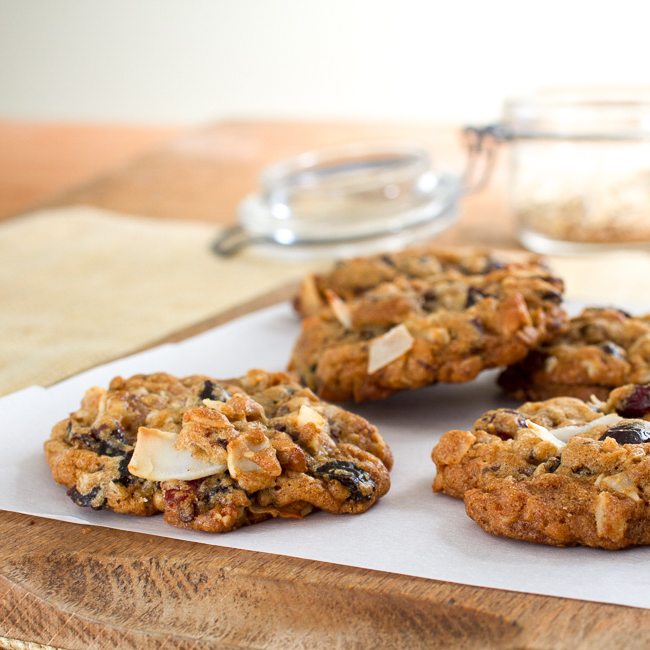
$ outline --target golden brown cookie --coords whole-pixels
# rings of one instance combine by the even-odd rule
[[[224,532],[273,517],[301,518],[316,508],[333,513],[363,513],[389,490],[392,455],[376,428],[361,417],[324,402],[285,373],[268,373],[255,369],[242,378],[220,381],[203,376],[193,376],[180,379],[164,373],[113,379],[108,389],[92,388],[86,392],[80,409],[55,426],[45,446],[45,454],[55,480],[68,488],[67,494],[77,505],[143,516],[163,512],[165,521],[171,525],[211,532]]]
[[[650,544],[650,421],[650,389],[649,385],[629,385],[616,390],[607,401],[586,403],[576,398],[563,397],[524,404],[517,409],[499,409],[488,412],[477,420],[472,431],[451,431],[445,434],[431,452],[438,471],[432,489],[464,500],[467,514],[487,532],[530,542],[560,546],[581,545],[611,549]]]
[[[625,384],[650,382],[650,316],[634,317],[619,309],[593,307],[584,310],[580,315],[570,320],[568,330],[549,342],[530,352],[524,359],[509,367],[499,376],[499,383],[507,394],[520,401],[546,399],[557,396],[572,396],[587,400],[593,395],[604,400],[612,389]]]
[[[289,367],[298,374],[301,380],[321,397],[332,401],[381,399],[399,390],[418,388],[438,382],[458,383],[474,379],[481,370],[512,364],[563,329],[567,318],[562,308],[562,282],[537,262],[491,264],[490,258],[482,257],[475,268],[465,261],[463,268],[451,265],[425,278],[400,276],[346,301],[329,289],[325,290],[329,305],[303,321],[301,333],[295,345]]]

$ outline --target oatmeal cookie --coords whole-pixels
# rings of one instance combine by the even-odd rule
[[[333,401],[381,399],[396,391],[418,388],[438,382],[465,382],[474,378],[484,369],[508,365],[524,357],[529,350],[548,340],[564,328],[567,317],[562,308],[562,282],[541,265],[534,263],[515,263],[492,267],[486,262],[473,273],[452,268],[424,278],[399,277],[392,282],[386,282],[354,299],[346,301],[328,289],[329,306],[302,321],[302,330],[293,350],[289,368],[322,398]]]
[[[179,378],[163,373],[112,379],[108,390],[96,387],[86,391],[80,409],[55,426],[44,450],[55,481],[68,488],[67,494],[77,505],[142,516],[163,512],[165,521],[174,526],[210,532],[224,532],[273,517],[301,518],[316,508],[333,513],[362,513],[389,490],[392,455],[376,428],[359,416],[322,401],[287,374],[252,370],[244,377],[222,381],[203,376]]]
[[[506,393],[519,401],[548,399],[557,396],[572,396],[587,400],[593,395],[604,400],[613,388],[630,383],[650,383],[650,316],[634,317],[619,309],[593,307],[584,310],[580,315],[571,319],[567,331],[549,342],[532,351],[521,361],[507,368],[500,376],[498,381]]]
[[[483,275],[496,268],[502,268],[508,263],[503,259],[498,258],[488,251],[475,249],[445,249],[429,244],[428,245],[412,246],[400,251],[338,261],[330,271],[317,274],[309,274],[305,276],[293,301],[294,308],[303,317],[317,314],[322,308],[328,305],[328,293],[332,292],[345,301],[356,298],[386,282],[393,282],[398,278],[424,279],[450,271],[466,276]],[[539,263],[539,256],[528,256],[529,261]]]
[[[560,397],[540,402],[528,402],[516,409],[500,409],[487,412],[476,421],[472,431],[455,430],[444,434],[431,453],[437,469],[432,489],[464,500],[467,514],[487,532],[530,542],[559,546],[581,545],[611,549],[650,544],[650,385],[628,385],[615,390],[605,403],[597,400],[586,403],[576,398]]]

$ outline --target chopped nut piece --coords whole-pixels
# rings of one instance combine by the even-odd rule
[[[625,534],[625,525],[626,519],[620,517],[621,505],[620,501],[610,494],[606,492],[601,492],[596,499],[595,510],[595,517],[597,533],[600,537],[615,543],[621,541]]]
[[[274,479],[282,473],[282,469],[275,452],[264,432],[260,429],[253,429],[248,432],[239,436],[227,444],[229,474],[249,493],[269,487],[274,484]]]
[[[216,463],[226,463],[225,447],[229,441],[237,437],[237,431],[230,420],[224,415],[218,411],[207,407],[197,407],[189,410],[183,415],[181,428],[178,435],[177,448],[191,451],[197,455],[197,451],[202,452],[206,458]]]
[[[636,486],[627,473],[623,472],[608,476],[603,474],[599,475],[595,482],[595,486],[601,488],[606,488],[619,493],[635,501],[641,501],[638,490]]]

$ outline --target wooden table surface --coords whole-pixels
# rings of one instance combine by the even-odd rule
[[[650,647],[650,611],[474,587],[90,527],[2,512],[0,518],[0,647],[23,648],[49,646],[59,648],[321,648],[633,648]],[[13,143],[13,148],[0,146],[0,170],[10,170],[0,185],[0,217],[9,218],[31,207],[88,204],[140,215],[233,223],[237,202],[256,185],[256,174],[265,163],[312,148],[365,139],[399,139],[420,142],[432,150],[436,158],[460,170],[465,156],[458,127],[426,125],[310,124],[231,122],[189,132],[171,127],[150,128],[0,124],[0,144]],[[505,195],[505,164],[502,156],[489,190],[464,200],[461,222],[441,237],[441,242],[518,248]],[[287,287],[179,333],[170,339],[177,340],[265,304],[288,298]]]

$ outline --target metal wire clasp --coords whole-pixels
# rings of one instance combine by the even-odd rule
[[[512,132],[507,128],[501,125],[490,125],[483,127],[477,127],[469,126],[465,127],[464,132],[468,153],[467,163],[463,177],[463,194],[473,194],[483,189],[487,184],[490,178],[495,164],[498,147],[500,143],[510,140],[513,136]]]

